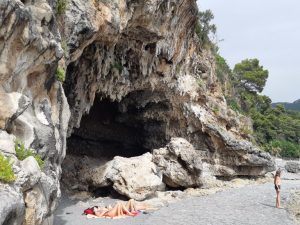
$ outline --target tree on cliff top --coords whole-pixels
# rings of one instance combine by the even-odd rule
[[[247,59],[235,65],[231,82],[234,89],[233,96],[225,96],[231,101],[235,100],[238,103],[236,108],[241,112],[251,117],[253,121],[254,136],[256,143],[263,147],[266,150],[275,155],[279,155],[285,157],[300,157],[300,113],[286,110],[283,105],[278,105],[273,109],[271,105],[271,99],[267,96],[259,94],[263,89],[266,83],[268,76],[268,71],[259,65],[259,60],[255,59]],[[220,69],[227,71],[228,68],[221,68],[217,62]]]
[[[245,60],[244,60],[240,63],[236,64],[233,71],[234,73],[236,78],[239,82],[247,91],[254,92],[262,92],[263,89],[266,83],[266,81],[268,77],[268,70],[264,70],[263,66],[258,65],[260,64],[258,59],[247,59]]]
[[[211,10],[207,10],[202,12],[200,11],[198,14],[198,20],[196,24],[195,31],[200,41],[201,46],[204,47],[211,46],[212,43],[211,42],[209,36],[211,34],[216,34],[216,31],[217,29],[215,24],[211,24],[211,20],[215,17],[214,16]]]

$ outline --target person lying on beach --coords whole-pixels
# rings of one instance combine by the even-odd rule
[[[134,211],[130,212],[122,203],[118,202],[115,206],[111,208],[109,207],[105,208],[107,207],[100,208],[102,207],[95,207],[94,210],[95,216],[99,218],[121,218],[125,216],[133,216],[137,215],[138,212]]]
[[[121,218],[129,216],[135,216],[142,210],[147,210],[154,209],[142,203],[136,202],[132,199],[130,199],[125,205],[121,202],[117,202],[112,208],[111,206],[105,207],[98,207],[96,206],[92,207],[90,213],[86,213],[88,209],[84,211],[88,218],[112,218],[116,219],[117,218]]]

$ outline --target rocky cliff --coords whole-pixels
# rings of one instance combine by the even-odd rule
[[[273,159],[267,154],[262,152],[250,142],[248,131],[251,127],[251,121],[231,110],[227,105],[216,77],[214,56],[208,51],[199,47],[194,32],[198,9],[195,0],[56,0],[0,0],[0,151],[11,159],[17,179],[11,184],[0,183],[0,197],[0,224],[51,224],[53,211],[60,196],[60,180],[63,169],[63,180],[67,186],[82,189],[91,189],[109,187],[121,194],[138,199],[147,198],[157,191],[171,187],[178,188],[209,186],[214,180],[242,176],[259,176],[273,169]],[[40,155],[45,163],[41,170],[32,156],[20,161],[16,156],[14,143],[17,139]],[[64,70],[66,79],[63,83],[57,80],[57,70]]]

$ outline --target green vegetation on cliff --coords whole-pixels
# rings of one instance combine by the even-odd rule
[[[198,37],[201,48],[210,49],[215,54],[216,70],[216,74],[218,79],[222,85],[222,89],[228,105],[231,109],[252,118],[253,124],[253,132],[254,141],[264,149],[274,155],[278,155],[284,157],[300,157],[300,112],[288,110],[300,110],[300,99],[292,104],[272,104],[271,99],[267,96],[260,94],[264,89],[269,73],[260,63],[258,59],[246,59],[237,64],[231,69],[224,58],[218,54],[218,47],[210,40],[210,36],[216,34],[216,26],[211,22],[215,15],[209,10],[198,13],[198,20],[195,29],[196,36]],[[214,108],[211,110],[216,113],[218,111]]]
[[[19,160],[23,160],[28,157],[31,156],[33,156],[37,162],[40,168],[42,169],[44,165],[44,161],[42,160],[41,156],[33,152],[33,150],[25,148],[25,145],[23,143],[16,141],[15,146],[16,155]]]
[[[214,35],[216,32],[216,26],[215,24],[211,24],[211,21],[214,17],[213,12],[212,14],[211,10],[208,10],[204,11],[199,11],[198,14],[198,20],[195,27],[195,32],[199,40],[200,44],[200,46],[204,48],[208,48],[213,47],[213,45],[210,39],[209,35],[212,34]]]
[[[12,165],[9,158],[7,158],[3,155],[0,152],[0,182],[9,183],[15,181],[16,178],[12,168]]]
[[[56,3],[56,13],[59,15],[64,14],[67,8],[68,1],[66,0],[58,0]]]
[[[55,73],[56,77],[56,81],[57,80],[61,82],[64,82],[65,80],[65,70],[63,68],[59,67],[57,67],[56,74]]]
[[[252,118],[255,142],[266,150],[275,155],[279,155],[285,157],[300,157],[300,113],[298,112],[286,110],[283,105],[278,105],[274,108],[271,103],[271,99],[267,96],[259,94],[263,89],[266,83],[268,76],[268,71],[261,66],[258,59],[247,59],[235,65],[233,70],[230,69],[226,62],[221,56],[217,55],[216,58],[216,71],[218,79],[222,81],[224,93],[226,97],[227,103],[232,109],[248,116]]]

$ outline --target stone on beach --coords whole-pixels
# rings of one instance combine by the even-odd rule
[[[110,163],[111,166],[108,173],[104,176],[112,182],[112,187],[119,193],[133,199],[139,200],[143,200],[148,197],[152,195],[157,191],[164,190],[165,187],[162,181],[162,174],[158,171],[156,166],[152,161],[152,155],[149,153],[143,154],[145,155],[130,158],[116,157]]]
[[[202,182],[201,180],[202,164],[202,160],[199,153],[194,148],[188,141],[182,138],[172,138],[170,142],[166,147],[154,150],[153,153],[153,161],[158,167],[161,171],[163,175],[163,179],[166,184],[172,187],[186,187],[201,186]]]
[[[300,173],[300,161],[289,161],[287,162],[286,163],[285,168],[288,172],[293,173]]]

